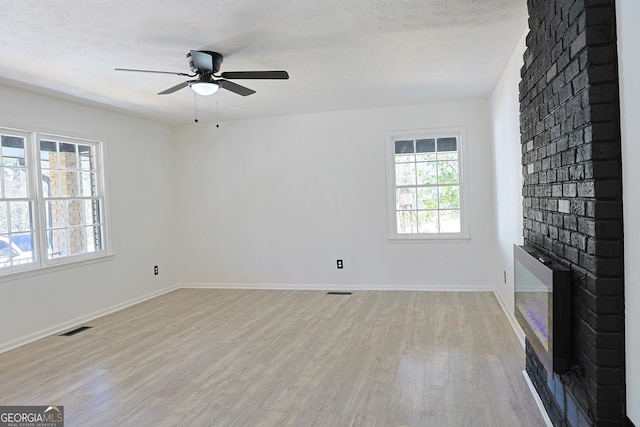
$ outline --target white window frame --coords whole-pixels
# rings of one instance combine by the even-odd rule
[[[385,135],[387,176],[388,238],[391,242],[406,242],[410,243],[436,241],[465,242],[469,241],[469,207],[467,186],[465,176],[466,144],[466,127],[453,127],[451,128],[436,128],[387,131]],[[460,232],[454,233],[397,233],[396,188],[395,155],[395,141],[405,139],[423,139],[449,137],[456,136],[458,143],[458,153],[460,196]]]
[[[12,277],[19,273],[32,274],[46,268],[70,266],[72,264],[82,264],[101,261],[112,256],[110,245],[110,237],[108,221],[108,202],[106,194],[106,189],[104,159],[104,144],[101,139],[92,137],[63,135],[57,132],[43,132],[0,125],[0,133],[5,133],[19,135],[24,138],[28,180],[28,187],[29,197],[33,200],[32,213],[33,232],[32,251],[34,260],[30,263],[0,268],[0,281],[8,277]],[[47,199],[43,193],[40,146],[41,140],[50,140],[74,144],[89,145],[93,147],[95,156],[95,188],[96,196],[91,198],[100,198],[101,212],[101,229],[102,246],[100,250],[78,254],[68,255],[49,259],[47,236],[47,225],[45,204]]]
[[[15,136],[23,139],[25,144],[24,148],[26,176],[27,182],[26,191],[27,195],[23,198],[10,198],[4,199],[0,198],[3,201],[25,201],[31,203],[31,222],[34,234],[34,239],[31,244],[36,246],[35,235],[35,228],[34,224],[36,216],[35,212],[37,203],[37,191],[30,173],[32,167],[32,163],[31,159],[34,157],[32,139],[34,135],[30,132],[19,129],[4,127],[0,127],[0,134]],[[21,263],[0,268],[0,274],[5,272],[9,273],[13,273],[30,270],[37,261],[38,253],[32,253],[34,260],[31,262],[23,264]],[[4,173],[4,168],[0,168],[0,173]],[[8,211],[6,216],[11,217]],[[9,217],[7,222],[10,222]]]

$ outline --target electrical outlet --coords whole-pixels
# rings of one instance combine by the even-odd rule
[[[158,266],[156,266],[158,265],[154,266],[154,275],[158,275],[159,273]]]
[[[337,262],[337,269],[343,269],[343,260],[338,259]]]

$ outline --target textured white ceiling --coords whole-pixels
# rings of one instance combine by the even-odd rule
[[[286,69],[290,75],[289,81],[234,80],[258,92],[246,98],[221,89],[215,96],[197,98],[198,115],[201,121],[215,120],[217,107],[220,121],[245,118],[426,103],[436,101],[488,96],[527,25],[526,0],[128,0],[124,2],[101,0],[1,0],[0,5],[2,20],[0,27],[0,83],[105,105],[173,124],[191,122],[194,117],[194,94],[187,88],[170,95],[155,95],[187,78],[173,75],[114,72],[115,67],[190,72],[184,55],[191,49],[218,51],[225,56],[221,71]]]

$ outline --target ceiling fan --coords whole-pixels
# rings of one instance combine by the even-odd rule
[[[125,71],[150,73],[171,74],[189,77],[197,77],[197,79],[189,80],[183,82],[158,93],[160,95],[170,94],[189,86],[196,94],[207,96],[213,94],[222,88],[243,96],[247,96],[256,92],[251,89],[228,80],[226,79],[288,79],[290,75],[285,71],[237,71],[223,72],[219,74],[221,64],[223,61],[223,55],[217,52],[192,50],[186,55],[192,74],[176,72],[120,68],[114,69],[117,71]]]

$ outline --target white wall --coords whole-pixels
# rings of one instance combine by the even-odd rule
[[[399,288],[489,289],[494,285],[493,188],[488,102],[483,100],[407,107],[340,112],[227,122],[218,129],[213,125],[190,125],[175,129],[176,155],[181,206],[192,207],[181,211],[179,230],[182,239],[180,279],[182,283],[208,285],[357,288]],[[470,191],[471,241],[464,243],[390,243],[387,239],[387,199],[385,131],[391,130],[463,126],[467,129],[466,177]],[[336,259],[344,259],[344,270],[336,270]]]
[[[175,220],[171,129],[163,125],[85,106],[0,86],[0,126],[19,126],[31,130],[53,131],[72,135],[97,137],[104,140],[112,243],[114,256],[107,261],[18,278],[13,277],[0,279],[0,351],[77,324],[96,315],[156,293],[176,285],[177,277],[174,255],[177,251],[175,243]],[[153,276],[153,265],[159,265],[160,275]]]
[[[624,221],[625,239],[625,307],[627,406],[628,416],[635,425],[640,425],[640,367],[638,363],[640,359],[640,288],[640,265],[637,261],[640,257],[640,195],[637,186],[640,181],[640,169],[637,162],[640,157],[640,106],[637,102],[640,98],[640,62],[637,43],[640,38],[640,29],[637,24],[640,19],[640,3],[636,0],[617,0],[617,14],[621,109]]]
[[[513,244],[523,244],[522,232],[523,228],[521,151],[519,113],[519,93],[520,71],[523,64],[523,55],[526,49],[525,39],[528,32],[526,28],[490,98],[493,152],[495,168],[494,172],[495,192],[495,212],[497,247],[497,255],[494,281],[498,297],[506,307],[508,314],[514,315]],[[503,272],[507,273],[507,279],[505,284]]]

